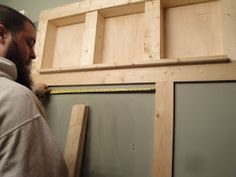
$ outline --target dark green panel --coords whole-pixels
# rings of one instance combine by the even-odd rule
[[[236,162],[236,137],[235,139],[236,131],[236,83],[229,82],[227,83],[180,83],[175,85],[175,132],[174,155],[174,177],[232,177],[236,176],[236,170],[235,166]]]
[[[152,175],[153,138],[153,124],[155,101],[154,93],[105,93],[93,94],[77,94],[55,95],[50,96],[50,101],[46,104],[45,103],[48,116],[48,122],[60,143],[61,148],[64,149],[65,140],[68,127],[68,122],[70,117],[72,106],[75,104],[85,104],[89,105],[89,118],[82,172],[84,177],[151,177]],[[121,88],[144,87],[154,87],[154,85],[122,85],[124,86],[75,87],[78,88]]]

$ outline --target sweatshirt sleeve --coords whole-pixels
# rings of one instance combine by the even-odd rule
[[[3,97],[4,103],[0,108],[0,177],[67,177],[67,169],[59,147],[53,135],[46,122],[42,113],[41,107],[32,96],[30,91],[23,91],[20,95],[18,89],[18,93],[14,95]]]

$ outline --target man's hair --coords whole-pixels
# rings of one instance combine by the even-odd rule
[[[24,15],[14,9],[10,8],[11,7],[5,6],[0,4],[0,23],[4,25],[7,30],[13,34],[11,35],[16,35],[16,34],[24,29],[25,23],[25,22],[29,22],[35,29],[35,26],[31,20]]]

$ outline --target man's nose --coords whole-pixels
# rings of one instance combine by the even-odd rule
[[[35,59],[36,57],[35,51],[32,49],[30,53],[30,59]]]

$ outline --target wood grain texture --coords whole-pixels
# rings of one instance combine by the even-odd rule
[[[98,11],[94,11],[86,14],[85,27],[83,38],[84,38],[83,40],[82,55],[80,63],[80,65],[92,65],[94,62],[95,45],[96,33],[97,27]]]
[[[145,4],[145,19],[144,26],[145,24],[144,35],[144,60],[147,60],[160,59],[161,57],[161,14],[162,16],[161,11],[160,1],[159,0],[156,0],[152,1],[147,1]]]
[[[173,7],[187,5],[199,3],[214,1],[218,1],[216,0],[161,0],[162,3],[164,7]]]
[[[80,60],[82,53],[83,38],[84,28],[84,23],[77,23],[79,24],[75,24],[59,27],[57,29],[55,44],[55,48],[53,58],[53,68],[72,66],[79,66],[80,64]]]
[[[74,3],[62,6],[47,10],[42,11],[42,12],[40,15],[40,19],[43,20],[50,20],[63,17],[67,17],[72,15],[81,14],[87,12],[99,10],[103,9],[116,7],[126,5],[145,2],[147,0],[117,0],[113,1],[109,0],[83,0],[85,1],[81,1]]]
[[[223,28],[221,8],[221,1],[215,1],[213,2],[203,3],[172,8],[165,9],[165,58],[182,57],[206,56],[217,55],[225,54],[224,47]]]
[[[129,15],[110,18],[105,19],[104,30],[103,56],[102,59],[103,63],[113,63],[120,64],[126,62],[138,61],[142,61],[143,59],[143,48],[144,20],[144,16],[143,12],[138,14],[133,14]]]
[[[135,68],[130,67],[128,68],[106,69],[102,70],[80,71],[75,72],[71,71],[65,72],[57,72],[54,74],[49,73],[41,74],[38,78],[36,74],[34,77],[39,82],[44,82],[50,85],[62,85],[99,84],[108,84],[143,83],[152,83],[156,81],[203,81],[236,80],[236,62],[225,62],[223,63],[201,64],[193,64],[165,66],[155,66]]]
[[[174,108],[174,83],[172,82],[158,82],[156,85],[156,104],[155,102],[156,109],[156,113],[154,121],[154,127],[155,125],[154,132],[154,152],[153,173],[153,177],[171,177],[172,175],[172,163],[173,141],[173,126],[174,116],[173,112]]]
[[[69,171],[69,177],[77,177],[80,173],[80,169],[82,160],[84,144],[85,135],[88,116],[88,106],[84,105],[74,105],[72,108],[71,118],[70,121],[67,136],[64,153],[64,157]]]

